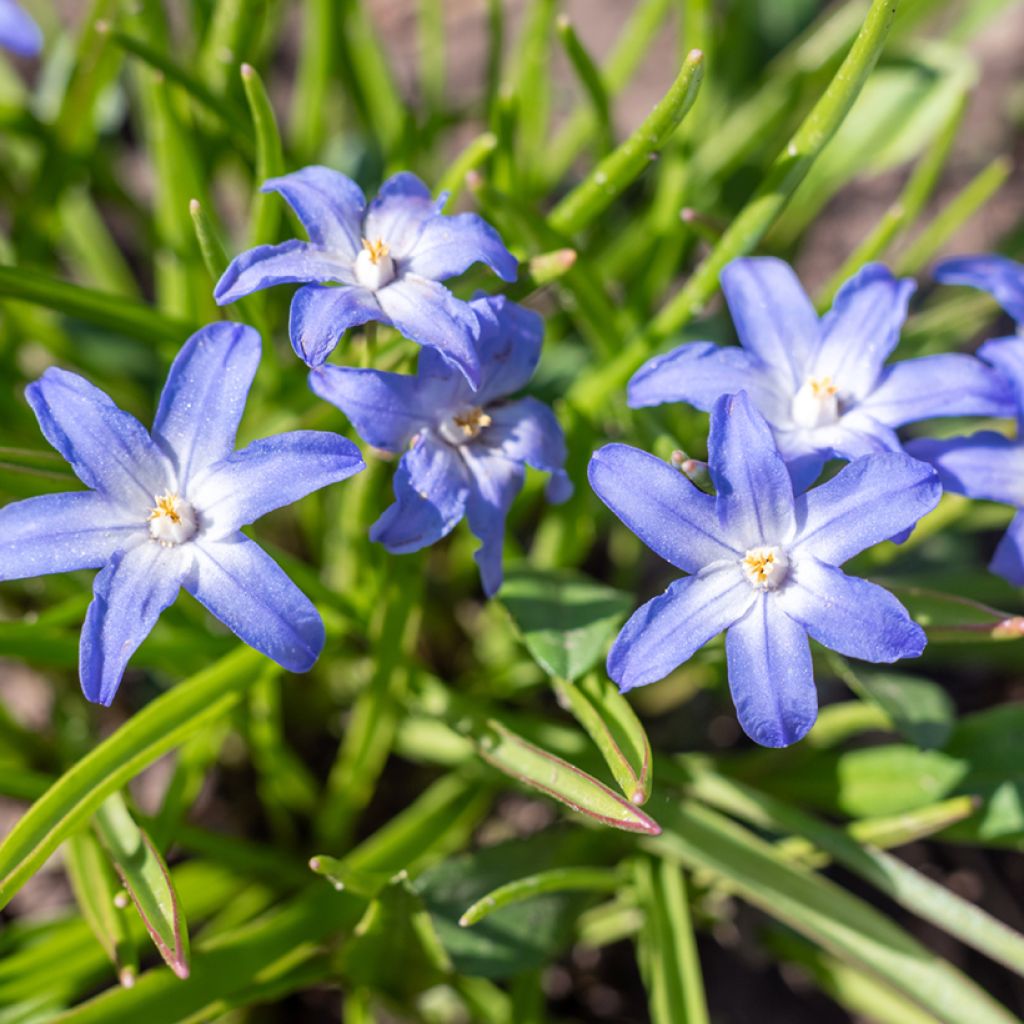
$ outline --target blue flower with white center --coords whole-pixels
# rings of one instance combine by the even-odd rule
[[[895,428],[930,417],[1011,415],[1013,399],[1000,376],[979,360],[965,354],[939,354],[883,366],[896,344],[915,285],[911,279],[897,280],[882,264],[868,264],[841,288],[830,311],[820,320],[790,266],[775,258],[749,258],[732,261],[722,272],[721,283],[742,347],[722,347],[709,342],[692,342],[650,360],[631,378],[627,402],[633,409],[681,400],[708,412],[721,395],[745,390],[770,427],[798,491],[812,484],[829,458],[853,459],[876,452],[902,450]]]
[[[854,460],[829,481],[795,498],[791,479],[766,422],[743,392],[718,399],[710,415],[709,472],[718,496],[702,493],[682,473],[650,454],[623,444],[608,444],[593,455],[589,469],[590,486],[619,519],[659,556],[688,574],[636,611],[621,631],[608,656],[608,672],[623,691],[662,679],[724,629],[730,688],[742,727],[755,742],[775,748],[802,739],[815,721],[818,708],[807,636],[844,655],[881,663],[922,654],[926,635],[891,594],[871,582],[847,576],[837,567],[862,550],[909,527],[936,505],[942,492],[934,470],[902,453],[880,453]]]
[[[1015,507],[1018,511],[998,545],[989,566],[989,570],[1017,586],[1024,586],[1024,337],[1015,336],[988,341],[979,348],[978,355],[1000,370],[1012,384],[1017,400],[1017,439],[1013,440],[995,431],[983,431],[970,435],[941,440],[922,438],[909,441],[905,450],[916,458],[929,462],[938,470],[943,488],[972,498],[995,501]]]
[[[940,263],[934,271],[934,278],[941,283],[968,286],[989,292],[1017,324],[1018,333],[1024,333],[1024,264],[996,254],[986,254],[953,258]]]
[[[186,342],[170,369],[151,434],[104,393],[77,375],[51,367],[25,391],[47,440],[59,451],[90,490],[38,496],[0,508],[0,581],[98,567],[80,644],[80,678],[86,698],[108,706],[114,698],[129,659],[183,587],[244,641],[293,672],[310,669],[324,645],[324,628],[317,610],[270,557],[239,530],[268,512],[359,471],[364,465],[357,448],[349,440],[327,432],[297,431],[256,441],[240,451],[234,451],[236,433],[260,356],[260,337],[251,327],[220,322],[201,329]]]
[[[564,501],[573,490],[563,469],[566,455],[563,433],[551,409],[533,397],[507,399],[530,381],[540,356],[544,321],[536,314],[498,296],[473,299],[470,305],[482,326],[477,344],[481,372],[480,387],[473,391],[462,376],[428,348],[420,353],[416,376],[327,365],[310,371],[312,391],[345,412],[366,444],[392,453],[404,452],[394,477],[395,501],[372,527],[370,537],[394,553],[407,553],[429,546],[448,534],[465,515],[481,546],[475,554],[485,593],[492,596],[502,584],[502,548],[507,511],[523,485],[526,464],[550,473],[548,500]]]
[[[38,55],[43,46],[43,36],[38,26],[28,14],[13,0],[0,0],[0,46],[20,56],[31,57]]]
[[[218,304],[230,303],[257,290],[283,283],[304,283],[292,299],[289,334],[296,353],[312,368],[325,362],[346,329],[373,321],[392,326],[415,343],[435,349],[463,372],[474,389],[480,382],[480,367],[474,343],[480,328],[467,303],[457,299],[440,282],[462,273],[475,263],[482,261],[506,281],[516,280],[517,264],[494,229],[473,213],[443,216],[444,196],[435,201],[425,184],[406,171],[387,179],[369,206],[360,188],[343,174],[319,165],[265,182],[262,191],[279,193],[290,205],[307,231],[310,241],[292,240],[279,245],[261,245],[234,258],[213,292]]]

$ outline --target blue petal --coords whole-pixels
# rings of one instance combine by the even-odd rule
[[[1016,322],[1024,324],[1024,265],[999,255],[977,255],[952,258],[941,263],[934,270],[935,280],[947,284],[971,286],[990,293]]]
[[[448,361],[462,372],[473,388],[479,387],[481,379],[481,366],[475,343],[480,331],[479,320],[468,305],[456,299],[442,284],[414,275],[406,275],[376,293],[382,309],[397,330],[414,342],[437,349]]]
[[[717,493],[718,517],[730,544],[740,550],[760,544],[777,544],[791,537],[795,525],[792,482],[769,428],[763,417],[756,411],[744,392],[718,399],[711,414],[708,445],[710,474]]]
[[[942,489],[937,475],[927,464],[902,453],[882,453],[861,458],[846,466],[832,479],[798,497],[795,504],[798,527],[794,550],[807,553],[826,563],[840,565],[861,551],[910,527],[935,507],[941,497]]]
[[[261,187],[262,192],[275,192],[281,195],[293,209],[312,242],[331,249],[354,260],[361,247],[361,231],[366,201],[361,189],[350,178],[328,167],[312,165],[290,174],[267,180]]]
[[[34,21],[12,0],[0,0],[0,46],[20,56],[27,57],[35,56],[42,50],[43,38],[41,31]]]
[[[1015,408],[1009,411],[1003,411],[1002,415],[1017,415],[1018,423],[1018,437],[1024,437],[1024,337],[1018,335],[986,341],[978,350],[978,355],[996,368],[1010,384]]]
[[[934,466],[944,489],[970,497],[984,499],[1024,507],[1024,445],[992,431],[983,431],[971,435],[942,440],[924,438],[911,440],[906,446],[907,453]]]
[[[720,280],[741,344],[767,367],[775,368],[785,376],[794,391],[802,385],[807,374],[807,368],[817,349],[820,335],[819,321],[814,309],[793,270],[784,262],[773,257],[735,259],[723,269]]]
[[[480,437],[487,446],[497,446],[504,457],[545,471],[556,472],[563,469],[566,458],[566,446],[562,429],[551,408],[531,396],[510,402],[486,407],[493,422]]]
[[[1014,586],[1024,586],[1024,512],[1018,512],[1011,522],[1006,532],[1000,540],[989,566],[990,571],[1004,578]]]
[[[417,377],[373,370],[324,365],[309,372],[309,385],[316,395],[339,408],[352,422],[363,441],[376,448],[397,453],[404,451],[414,436],[433,422],[437,407],[429,400],[436,397],[436,389],[425,387]]]
[[[503,579],[502,554],[507,512],[522,487],[525,474],[522,465],[475,445],[466,445],[462,451],[470,473],[470,486],[466,506],[467,518],[471,531],[482,543],[474,555],[479,569],[484,593],[490,598],[499,590]]]
[[[544,330],[544,320],[535,312],[508,300],[502,295],[475,298],[469,305],[471,310],[478,318],[479,330],[476,346],[481,366],[481,382],[475,399],[478,403],[487,404],[496,399],[511,395],[525,387],[533,375],[540,357]]]
[[[496,230],[475,213],[463,213],[452,216],[437,215],[425,222],[411,251],[406,258],[408,271],[435,280],[443,280],[462,273],[475,263],[481,262],[488,266],[503,280],[510,282],[516,280],[518,264],[506,247]]]
[[[712,562],[723,559],[739,560],[743,553],[726,544],[717,516],[715,499],[697,489],[682,473],[650,454],[624,444],[609,444],[595,452],[589,464],[588,477],[592,488],[605,505],[656,554],[683,571],[695,572]]]
[[[1017,411],[1012,391],[1000,375],[978,359],[964,354],[940,354],[896,363],[884,370],[876,388],[857,406],[876,420],[892,428],[923,419],[954,416],[1011,416]]]
[[[868,411],[858,406],[840,418],[838,423],[831,427],[820,428],[812,434],[826,449],[837,457],[851,460],[888,451],[901,451],[902,446],[894,430],[876,420]]]
[[[292,346],[297,355],[310,367],[319,367],[335,348],[341,336],[347,329],[375,320],[386,324],[390,323],[373,291],[357,286],[328,287],[316,285],[310,285],[298,290],[293,297],[290,309],[289,333]]]
[[[218,305],[228,304],[253,292],[277,285],[291,283],[330,283],[353,284],[355,280],[351,262],[327,250],[300,240],[290,240],[277,245],[261,245],[240,254],[229,265],[215,287],[214,298]]]
[[[841,287],[831,309],[821,322],[822,344],[813,363],[812,377],[830,376],[841,397],[861,398],[867,395],[877,380],[886,359],[897,344],[910,299],[917,286],[911,278],[897,279],[882,264],[868,264]]]
[[[260,360],[260,336],[254,329],[242,324],[219,322],[200,329],[185,343],[172,364],[160,400],[153,427],[153,438],[164,450],[175,466],[179,485],[184,486],[193,475],[232,452],[248,394]]]
[[[723,347],[710,342],[692,342],[680,346],[666,354],[654,357],[642,366],[628,384],[628,403],[631,408],[640,408],[673,402],[686,402],[704,411],[709,411],[720,396],[745,390],[758,409],[770,420],[778,419],[788,403],[776,384],[773,371],[765,367],[756,356],[738,347]]]
[[[96,492],[87,491],[43,495],[10,504],[0,509],[0,580],[20,579],[40,575],[101,567],[109,561],[115,552],[129,545],[135,535],[146,536],[145,518],[131,515]]]
[[[366,467],[354,443],[337,434],[317,431],[294,431],[259,440],[213,465],[188,494],[200,512],[205,536],[220,537],[254,521],[269,512],[298,500],[314,491],[347,478]]]
[[[243,641],[290,671],[305,672],[314,664],[323,648],[325,632],[322,621],[315,607],[265,551],[247,537],[237,534],[230,538],[214,542],[206,539],[195,543],[195,565],[183,584],[191,594]]]
[[[430,191],[420,179],[410,172],[400,172],[384,182],[375,198],[370,204],[364,222],[364,236],[372,241],[383,240],[389,247],[391,257],[398,262],[410,257],[427,222],[437,214],[437,205],[432,198]]]
[[[920,656],[928,642],[925,633],[910,617],[903,605],[885,589],[866,580],[848,576],[835,566],[827,565],[813,557],[801,555],[793,564],[790,578],[774,596],[780,608],[822,645],[844,655],[869,661],[889,663],[902,658]]]
[[[610,650],[607,663],[608,673],[623,692],[660,680],[690,658],[699,648],[740,619],[754,601],[756,592],[743,577],[737,560],[710,566],[699,573],[676,581],[661,595],[641,606],[626,623]]]
[[[105,705],[112,702],[121,681],[127,662],[152,629],[162,611],[174,601],[193,557],[192,544],[167,549],[148,538],[132,548],[116,553],[94,580],[94,598],[87,612],[80,643],[80,676],[82,688],[88,700]]]
[[[26,388],[26,398],[36,415],[43,433],[51,445],[70,463],[76,474],[85,484],[125,507],[147,514],[156,496],[165,492],[172,482],[171,467],[144,427],[131,415],[119,409],[106,394],[75,374],[51,367],[39,379]]]
[[[437,443],[424,437],[401,458],[393,483],[396,502],[387,509],[370,529],[370,539],[380,543],[393,553],[409,553],[430,545],[447,535],[464,515],[469,491],[467,471],[459,455],[448,445]]]
[[[745,617],[729,629],[726,635],[726,651],[730,689],[741,727],[752,740],[766,747],[783,747],[799,741],[810,730],[817,716],[817,699],[809,647],[804,629],[786,615],[770,595],[761,595]]]

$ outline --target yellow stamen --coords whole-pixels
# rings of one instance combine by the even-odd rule
[[[770,552],[766,553],[748,554],[744,559],[744,564],[748,569],[756,578],[759,583],[766,583],[772,568],[775,562],[775,554]]]
[[[389,255],[389,246],[381,239],[372,242],[364,237],[362,243],[363,249],[368,253],[371,263],[376,265]]]
[[[181,524],[181,516],[179,510],[180,500],[177,494],[167,493],[156,498],[156,506],[150,510],[148,520],[152,521],[161,517],[165,517],[175,524]]]
[[[835,395],[838,389],[828,374],[819,378],[810,378],[807,382],[814,396],[818,398]]]
[[[454,416],[453,421],[468,439],[476,438],[482,430],[492,424],[492,417],[479,407],[475,407],[467,412]]]

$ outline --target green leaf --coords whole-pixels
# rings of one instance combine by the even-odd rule
[[[263,194],[258,188],[268,179],[282,175],[285,169],[282,145],[275,115],[261,77],[250,64],[242,64],[240,73],[256,136],[256,175],[258,186],[253,199],[254,208],[250,219],[249,246],[255,246],[275,241],[281,208],[279,196]]]
[[[63,774],[28,810],[0,845],[0,907],[4,906],[63,840],[99,808],[104,799],[145,768],[207,723],[227,713],[238,701],[242,692],[255,680],[266,663],[261,654],[243,646],[150,703]]]
[[[478,738],[478,750],[481,757],[504,774],[565,804],[574,810],[597,822],[615,828],[654,835],[659,832],[658,824],[634,805],[590,775],[564,760],[523,739],[496,720],[490,719]]]
[[[551,676],[572,681],[588,671],[602,655],[634,602],[631,596],[595,582],[581,574],[569,572],[543,572],[518,567],[507,571],[500,597],[520,631],[528,650],[542,668]]]
[[[189,941],[187,924],[168,868],[146,833],[136,825],[120,793],[112,793],[97,809],[94,820],[96,828],[157,949],[166,963],[179,978],[186,979],[189,974]]]
[[[591,673],[574,684],[556,678],[553,683],[560,701],[578,720],[598,747],[623,793],[634,804],[643,805],[649,797],[652,781],[652,752],[647,734],[627,700],[603,674]]]

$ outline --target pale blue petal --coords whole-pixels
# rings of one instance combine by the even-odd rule
[[[481,545],[474,554],[480,573],[483,590],[489,598],[499,590],[503,579],[502,554],[507,512],[523,485],[525,473],[522,465],[474,445],[466,445],[462,451],[470,474],[470,485],[466,505],[467,518],[471,531],[481,541]]]
[[[436,542],[448,534],[464,515],[469,491],[468,473],[460,456],[448,445],[423,437],[402,457],[394,477],[393,486],[396,500],[370,528],[370,539],[384,545],[390,552],[400,554],[419,550]]]
[[[603,503],[656,554],[683,571],[696,572],[710,563],[724,559],[739,561],[743,553],[727,545],[718,520],[715,499],[699,490],[680,472],[665,462],[641,450],[622,444],[609,444],[596,451],[589,462],[588,475],[591,486]]]
[[[805,552],[826,563],[840,565],[858,553],[910,527],[935,507],[941,496],[942,490],[937,474],[925,463],[901,453],[882,453],[859,459],[846,466],[834,478],[796,498],[797,534],[793,550]]]
[[[205,536],[221,537],[255,521],[270,511],[292,503],[319,489],[347,478],[363,469],[365,465],[357,447],[349,440],[334,433],[304,430],[280,434],[256,441],[212,466],[189,493],[189,498],[200,512]]]
[[[487,411],[493,422],[480,436],[480,441],[486,446],[499,448],[504,457],[545,471],[556,472],[563,469],[567,455],[565,441],[561,427],[551,408],[531,396],[503,404],[488,406]]]
[[[1016,415],[1018,422],[1018,437],[1024,437],[1024,337],[1016,335],[991,340],[984,343],[978,350],[979,357],[991,364],[1004,378],[1009,384],[1012,392],[1015,408],[1009,411],[1004,411],[1003,415]]]
[[[292,283],[328,283],[353,284],[355,279],[351,261],[324,248],[299,240],[290,240],[276,245],[261,245],[240,254],[229,265],[215,287],[214,298],[218,305],[228,304],[254,292],[277,285]]]
[[[904,658],[920,656],[928,642],[923,629],[912,620],[903,605],[885,589],[866,580],[848,576],[839,569],[802,553],[791,567],[789,580],[773,595],[781,609],[822,645],[843,655],[873,662],[889,663]]]
[[[80,642],[80,678],[83,691],[88,700],[105,705],[113,701],[129,659],[150,632],[164,609],[173,603],[193,558],[193,544],[166,548],[147,538],[133,547],[116,553],[94,580],[94,597],[87,611]]]
[[[744,392],[735,395],[725,396],[716,403],[711,414],[708,445],[710,474],[717,493],[718,517],[729,544],[740,550],[762,544],[779,544],[791,536],[795,525],[792,482],[769,428],[763,417],[756,411]]]
[[[954,353],[928,356],[896,363],[884,370],[874,390],[857,407],[881,423],[893,428],[922,419],[956,416],[1013,416],[1017,409],[1011,389],[998,373],[975,357]],[[1019,346],[1024,349],[1024,340]]]
[[[770,595],[760,595],[745,616],[729,629],[726,635],[726,651],[730,689],[740,724],[746,734],[757,743],[769,747],[785,747],[803,738],[813,725],[817,715],[817,699],[809,647],[804,629],[786,615]]]
[[[755,599],[756,592],[743,577],[738,561],[732,560],[711,565],[698,574],[677,580],[661,595],[641,606],[626,623],[609,652],[607,666],[609,675],[623,692],[660,680],[686,661],[702,646],[742,617]]]
[[[309,385],[316,395],[340,409],[349,419],[364,442],[376,448],[396,453],[403,452],[414,436],[431,424],[438,406],[431,401],[437,394],[436,388],[425,387],[419,378],[390,372],[325,365],[309,371]]]
[[[763,364],[784,374],[794,392],[803,384],[810,363],[818,347],[820,330],[817,314],[793,270],[784,261],[769,257],[733,259],[722,271],[720,280],[740,341],[745,349],[760,359]]]
[[[363,232],[365,237],[372,242],[382,240],[388,245],[392,259],[400,262],[410,257],[427,222],[437,214],[437,205],[426,185],[411,172],[400,172],[383,183],[377,195],[370,204],[365,218]]]
[[[200,329],[182,347],[170,368],[154,421],[153,436],[174,464],[179,485],[185,486],[192,475],[233,452],[238,427],[244,412],[247,396],[259,364],[261,344],[259,334],[250,326],[220,321]]]
[[[195,564],[184,582],[185,588],[216,617],[243,641],[290,671],[303,673],[313,666],[323,648],[325,633],[323,623],[315,607],[265,551],[247,537],[238,534],[217,542],[203,538],[195,544]]]
[[[822,341],[810,375],[816,377],[830,376],[842,399],[861,398],[867,395],[877,380],[886,359],[897,344],[910,299],[917,286],[911,278],[896,279],[885,266],[875,263],[864,267],[839,290],[831,310],[826,314],[821,323]]]
[[[475,343],[480,331],[480,323],[468,304],[457,300],[442,284],[411,274],[402,277],[375,294],[384,312],[398,331],[416,343],[436,348],[448,361],[462,372],[472,387],[479,387],[481,379],[481,362]]]
[[[293,297],[290,309],[289,333],[292,346],[297,355],[310,367],[320,367],[334,350],[341,336],[347,329],[373,321],[390,324],[373,291],[357,286],[322,286],[313,284],[299,289]]]
[[[277,192],[285,199],[295,212],[312,242],[336,251],[353,261],[361,248],[361,229],[366,203],[362,190],[350,178],[328,167],[312,165],[290,174],[267,180],[261,187],[262,192]]]
[[[1024,507],[1024,446],[992,431],[984,431],[971,435],[942,440],[928,438],[914,439],[906,444],[906,453],[935,466],[944,489],[969,496]]]
[[[545,323],[540,315],[501,296],[488,296],[475,299],[468,306],[478,319],[478,336],[475,343],[481,366],[481,382],[475,398],[476,403],[486,404],[517,392],[524,388],[533,375],[540,357]]]
[[[1004,578],[1014,586],[1024,586],[1024,512],[1017,512],[1004,535],[1000,540],[989,566],[990,571]]]
[[[406,269],[410,272],[439,281],[461,274],[475,263],[480,262],[491,268],[499,277],[508,282],[515,281],[517,274],[517,261],[508,250],[496,230],[475,213],[461,213],[453,216],[437,215],[426,221],[418,235],[415,245],[406,258]]]
[[[118,408],[106,394],[75,374],[52,367],[26,389],[26,398],[36,415],[43,433],[51,445],[67,460],[82,481],[108,498],[130,509],[147,514],[155,497],[166,491],[172,480],[170,464],[143,426],[134,417]]]
[[[40,575],[103,567],[118,550],[130,545],[135,537],[146,535],[147,529],[142,516],[133,516],[95,491],[80,492],[47,494],[12,503],[0,509],[0,580],[21,579]]]
[[[22,57],[33,57],[40,53],[43,43],[42,32],[33,20],[12,0],[0,0],[0,46]]]
[[[1002,256],[991,254],[958,257],[944,261],[935,268],[934,279],[942,283],[974,287],[990,293],[1017,323],[1024,323],[1024,265]]]

